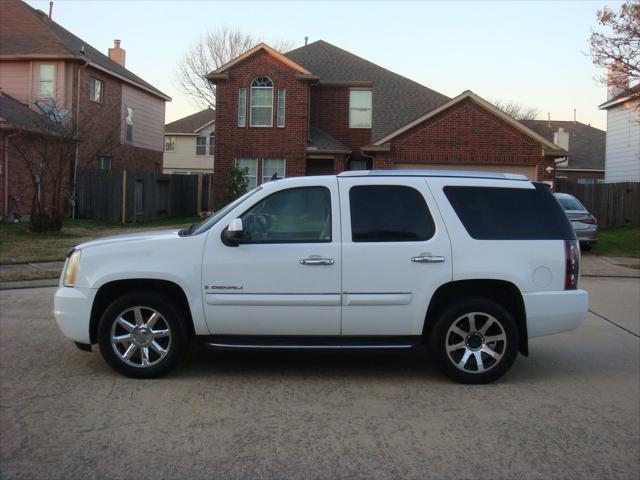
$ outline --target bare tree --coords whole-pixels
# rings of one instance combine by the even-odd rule
[[[249,33],[223,26],[206,32],[189,50],[179,62],[175,79],[177,86],[186,94],[193,97],[194,103],[204,108],[209,107],[215,108],[215,85],[211,84],[203,77],[260,43],[261,39],[255,37]],[[293,41],[283,40],[278,40],[269,43],[273,48],[284,53],[295,47]]]
[[[539,116],[540,112],[538,108],[524,106],[524,105],[514,102],[507,102],[499,100],[494,101],[494,105],[505,113],[518,121],[523,120],[534,120]]]
[[[118,104],[107,109],[87,108],[79,119],[54,100],[36,103],[39,113],[34,113],[23,127],[19,134],[10,138],[9,146],[23,162],[33,184],[33,193],[29,224],[30,230],[36,232],[60,231],[70,204],[76,167],[86,165],[95,160],[98,155],[106,151],[113,153],[120,147],[119,137],[121,112]],[[107,122],[104,118],[113,118],[119,121]]]
[[[608,67],[615,64],[618,71],[627,75],[614,75],[611,81],[621,81],[622,85],[614,85],[624,91],[629,89],[629,79],[631,84],[640,80],[640,0],[629,0],[621,5],[620,9],[617,13],[607,7],[597,12],[598,25],[604,29],[600,31],[592,30],[589,42],[591,55],[593,63],[601,67]]]

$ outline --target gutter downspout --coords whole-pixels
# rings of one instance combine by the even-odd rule
[[[74,160],[73,178],[72,195],[72,219],[75,219],[76,205],[76,191],[77,171],[79,156],[79,144],[77,140],[76,140]],[[80,116],[80,70],[88,65],[89,62],[85,61],[84,64],[79,66],[77,71],[76,80],[77,85],[76,86],[76,105],[75,120],[77,126],[79,124]]]
[[[4,190],[4,213],[5,221],[9,214],[9,210],[8,199],[9,198],[8,191],[9,184],[8,180],[9,176],[9,164],[8,160],[9,154],[8,149],[9,143],[9,139],[19,135],[22,132],[17,132],[10,134],[6,135],[4,139]]]

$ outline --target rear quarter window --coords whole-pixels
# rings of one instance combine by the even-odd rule
[[[533,189],[463,186],[444,186],[444,192],[463,225],[472,238],[480,240],[550,240],[554,239],[567,240],[575,239],[575,234],[566,216],[557,201],[543,184],[535,184]]]

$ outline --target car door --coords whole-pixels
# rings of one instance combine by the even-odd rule
[[[203,256],[202,276],[207,324],[212,334],[259,335],[340,335],[341,254],[337,179],[308,177],[282,182],[269,182],[264,189],[234,210],[209,232]],[[246,242],[236,246],[226,246],[221,239],[221,233],[235,217],[242,219]]]
[[[452,279],[451,247],[446,230],[424,178],[420,177],[339,177],[341,203],[343,248],[342,308],[342,334],[355,336],[376,335],[421,335],[428,304],[435,290]]]

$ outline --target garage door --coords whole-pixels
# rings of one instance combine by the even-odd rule
[[[529,166],[490,165],[468,164],[450,164],[396,163],[394,166],[395,169],[416,169],[421,170],[425,169],[434,170],[464,170],[488,172],[513,173],[525,175],[531,180],[537,180],[536,170],[536,166]]]

